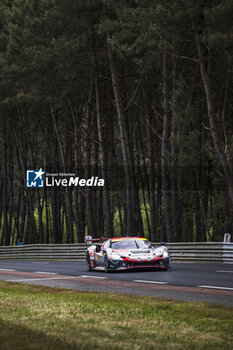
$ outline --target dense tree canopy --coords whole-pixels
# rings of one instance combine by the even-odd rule
[[[233,227],[233,61],[233,0],[202,0],[198,1],[144,0],[0,0],[0,153],[1,161],[0,184],[0,245],[12,245],[19,239],[27,243],[42,243],[83,242],[86,234],[94,236],[144,235],[153,241],[191,241],[222,240],[223,232],[231,232]],[[105,187],[91,188],[78,186],[26,188],[26,170],[41,168],[48,173],[73,173],[83,178],[98,176],[105,179]]]

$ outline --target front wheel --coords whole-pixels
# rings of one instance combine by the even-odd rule
[[[169,268],[169,258],[164,258],[163,261],[163,265],[167,268]]]
[[[104,264],[105,272],[109,272],[110,271],[109,267],[109,263],[107,255],[105,255],[104,260]]]

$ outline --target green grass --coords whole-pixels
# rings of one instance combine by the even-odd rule
[[[232,349],[233,339],[233,307],[228,307],[212,304],[170,301],[148,297],[112,294],[82,292],[60,289],[54,289],[40,286],[24,285],[0,282],[0,350],[23,350],[27,349],[50,350],[56,349],[105,350],[120,350],[128,349],[132,350],[169,349],[215,349]]]

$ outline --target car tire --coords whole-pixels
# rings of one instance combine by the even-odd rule
[[[88,266],[88,271],[92,271],[92,269],[90,265],[90,256],[88,252],[86,255],[86,259]]]
[[[167,259],[164,259],[164,266],[167,268],[169,268],[169,259],[165,258]]]
[[[104,258],[104,266],[105,272],[109,272],[110,271],[109,267],[109,263],[107,255],[107,253]]]

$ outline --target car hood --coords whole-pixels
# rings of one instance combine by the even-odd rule
[[[109,249],[109,252],[115,254],[113,253],[120,255],[122,257],[126,257],[143,256],[149,256],[153,255],[154,251],[154,249]]]

